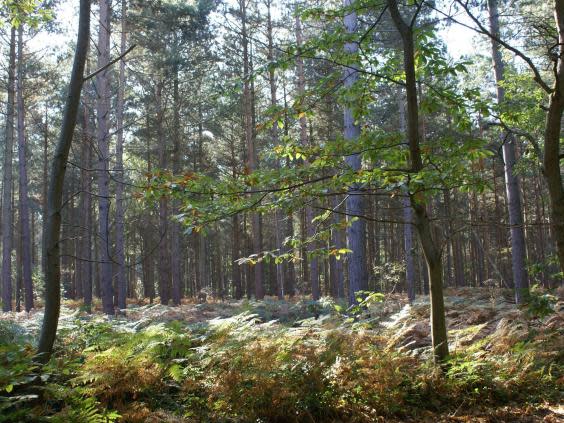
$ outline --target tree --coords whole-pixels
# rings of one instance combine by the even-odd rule
[[[18,28],[18,40],[17,59],[18,63],[17,72],[17,113],[18,119],[17,123],[18,133],[19,190],[19,217],[21,232],[21,259],[23,284],[25,295],[25,309],[29,312],[33,307],[32,262],[32,251],[30,225],[30,217],[28,191],[28,180],[26,150],[26,133],[25,116],[24,93],[23,82],[25,78],[24,68],[23,45],[23,23]]]
[[[2,220],[2,290],[3,312],[12,311],[12,266],[11,262],[12,250],[12,223],[12,165],[14,133],[14,109],[15,87],[16,45],[16,29],[13,25],[10,32],[10,47],[8,65],[8,93],[6,117],[6,123],[3,174]]]
[[[76,47],[59,139],[51,166],[51,172],[49,180],[47,214],[43,232],[43,246],[42,253],[45,266],[45,311],[38,346],[38,353],[42,362],[47,362],[50,357],[56,335],[60,310],[60,235],[63,187],[68,157],[71,146],[78,113],[82,88],[84,81],[83,77],[88,49],[90,34],[90,18],[91,0],[80,0],[79,23]]]
[[[98,242],[98,253],[103,309],[106,314],[113,315],[114,311],[112,275],[112,264],[110,236],[110,191],[109,187],[110,179],[109,169],[110,153],[109,147],[110,139],[109,125],[110,101],[109,71],[108,67],[110,60],[110,20],[111,12],[109,0],[99,0],[99,22],[97,52],[97,67],[102,70],[96,76],[96,89],[97,99],[96,103],[97,121],[98,163],[96,173],[98,185],[98,221],[99,225]]]
[[[520,189],[518,177],[515,173],[516,158],[515,145],[516,141],[514,135],[509,132],[504,134],[502,142],[508,210],[511,238],[511,255],[515,296],[517,304],[525,302],[528,296],[528,276],[526,266],[526,248],[523,221]],[[504,76],[504,65],[499,44],[494,38],[499,38],[500,34],[499,25],[499,16],[497,4],[497,0],[488,0],[488,5],[490,29],[493,36],[491,40],[492,56],[496,86],[497,102],[501,105],[505,100],[505,91],[503,87]]]
[[[564,188],[561,169],[562,155],[560,151],[561,147],[561,122],[564,111],[564,50],[564,0],[554,0],[553,7],[553,14],[555,21],[555,31],[558,42],[550,47],[548,52],[553,65],[553,72],[554,80],[552,85],[546,82],[534,61],[521,50],[513,46],[494,33],[495,26],[488,30],[471,10],[470,4],[460,0],[456,0],[458,5],[464,10],[476,26],[475,30],[479,33],[485,35],[524,61],[533,74],[533,79],[548,97],[549,102],[546,108],[546,118],[544,128],[544,144],[543,149],[530,134],[519,132],[520,135],[524,135],[533,145],[543,165],[542,170],[547,184],[550,201],[551,223],[561,272],[564,273]]]
[[[347,245],[351,253],[348,259],[349,287],[349,303],[356,303],[356,292],[368,290],[366,267],[366,234],[365,221],[361,218],[364,214],[364,202],[360,184],[351,186],[347,195],[346,210],[348,217],[351,221],[347,229]],[[348,38],[345,44],[345,53],[350,56],[350,63],[345,68],[343,79],[345,88],[353,89],[359,78],[357,67],[358,41]],[[344,114],[344,138],[348,141],[359,139],[360,134],[360,128],[351,105],[345,105]],[[346,11],[344,22],[347,35],[350,37],[356,35],[358,23],[353,0],[343,0]],[[359,172],[362,167],[362,157],[359,153],[347,155],[346,161],[352,172]]]
[[[428,215],[424,194],[412,192],[410,187],[411,204],[414,211],[414,224],[418,232],[420,241],[424,252],[427,265],[430,284],[431,318],[431,327],[432,343],[435,360],[442,361],[449,355],[448,347],[443,292],[443,272],[441,254],[433,235],[431,221]],[[388,7],[395,26],[401,36],[403,48],[403,65],[405,73],[405,85],[407,105],[407,137],[409,145],[409,155],[411,166],[411,171],[415,173],[420,172],[424,169],[421,152],[419,126],[419,110],[415,65],[414,26],[419,10],[407,21],[401,14],[396,0],[387,0]]]
[[[126,77],[125,74],[125,58],[120,59],[119,74],[119,81],[116,118],[117,132],[115,177],[117,182],[116,189],[116,218],[115,225],[116,231],[115,240],[115,244],[117,267],[117,306],[122,310],[126,308],[127,287],[125,261],[125,229],[124,202],[123,198],[124,186],[123,153],[124,131],[124,112],[125,106],[124,102]],[[122,57],[126,52],[127,32],[126,34],[127,6],[127,0],[122,0],[121,15],[121,32],[120,53]]]

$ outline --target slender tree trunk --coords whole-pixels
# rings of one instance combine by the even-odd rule
[[[348,249],[352,251],[348,258],[349,290],[349,303],[355,303],[357,291],[367,290],[366,244],[365,222],[361,217],[351,222],[347,229],[347,239]],[[347,218],[352,219],[356,216],[364,216],[364,202],[362,192],[359,185],[355,184],[349,188],[346,204]],[[346,104],[344,111],[344,137],[346,141],[356,141],[360,135],[360,126],[354,121],[352,104]],[[344,19],[344,23],[347,34],[356,34],[358,25],[357,15],[354,10],[355,0],[344,0],[344,6],[347,10]],[[351,89],[358,80],[359,75],[355,65],[346,68],[343,75],[345,89]],[[358,172],[362,169],[361,155],[357,154],[347,155],[346,162],[352,172]],[[345,44],[345,52],[352,56],[357,55],[359,46],[357,42],[350,41]]]
[[[119,84],[118,89],[116,117],[117,131],[116,156],[115,177],[117,181],[116,186],[115,250],[117,289],[117,304],[119,309],[126,310],[127,285],[125,259],[125,229],[124,202],[123,198],[124,192],[123,148],[124,136],[124,112],[125,102],[124,102],[126,78],[125,71],[125,60],[121,59],[119,69]],[[120,54],[124,54],[126,50],[127,35],[126,31],[127,9],[127,0],[121,0],[121,29]]]
[[[253,119],[253,108],[252,99],[253,93],[251,92],[250,81],[249,40],[247,29],[247,21],[246,0],[239,0],[240,11],[241,15],[241,33],[243,48],[243,104],[245,139],[247,150],[247,167],[249,172],[254,172],[257,168],[257,156],[254,136]],[[252,246],[253,252],[257,254],[262,251],[261,238],[260,217],[257,213],[253,213],[251,217],[252,233]],[[255,295],[256,299],[264,299],[263,272],[263,264],[260,262],[253,266],[254,274],[254,279]]]
[[[404,222],[403,226],[404,232],[404,245],[406,265],[406,286],[409,302],[414,303],[416,294],[415,287],[415,254],[413,242],[413,210],[411,206],[411,202],[409,194],[402,196],[403,218]],[[405,103],[399,96],[399,107],[400,129],[403,135],[406,130]]]
[[[336,298],[344,298],[345,296],[344,276],[343,261],[341,257],[337,260],[336,256],[331,256],[330,261],[330,272],[332,280],[333,292]],[[341,229],[337,226],[332,229],[332,238],[333,248],[339,250],[344,248],[343,233]],[[339,197],[334,197],[332,207],[336,211],[333,215],[333,225],[339,225],[341,219],[340,215],[337,211],[338,207],[342,201]]]
[[[313,223],[314,213],[312,207],[306,205],[304,220],[304,232],[307,243],[305,250],[305,254],[307,254],[307,261],[304,261],[304,276],[304,282],[309,282],[311,285],[312,298],[317,301],[320,297],[319,274],[319,262],[317,257],[311,254],[316,247],[316,243],[312,241],[316,233],[315,227]],[[299,55],[296,59],[297,83],[297,90],[300,101],[304,101],[305,91],[305,75],[303,59]],[[299,118],[300,132],[300,142],[305,148],[312,142],[307,132],[307,119],[303,113]],[[295,22],[296,30],[296,43],[299,50],[303,43],[303,37],[300,16],[296,14]]]
[[[21,310],[22,286],[22,248],[21,231],[20,236],[16,241],[15,249],[16,253],[16,269],[15,292],[15,311],[19,313]],[[16,223],[15,227],[21,227],[19,219],[14,223]]]
[[[19,173],[19,217],[21,240],[21,259],[22,283],[25,295],[25,309],[28,313],[34,306],[33,296],[32,271],[32,251],[30,227],[30,216],[28,192],[28,180],[27,171],[25,121],[25,109],[23,89],[24,73],[23,42],[23,24],[18,27],[18,50],[17,54],[18,58],[17,83],[17,112],[18,118],[17,122],[18,132],[18,151]]]
[[[430,219],[427,213],[424,197],[417,194],[411,194],[411,203],[414,210],[414,224],[417,229],[427,264],[430,284],[431,324],[432,345],[435,361],[443,361],[448,355],[448,348],[443,291],[443,273],[440,250],[437,246],[434,238]],[[415,52],[413,27],[405,22],[399,11],[397,0],[387,0],[388,5],[392,19],[401,36],[404,54],[404,69],[406,77],[407,117],[407,132],[410,154],[411,167],[414,172],[421,172],[424,168],[420,148],[420,143],[417,87],[415,69]]]
[[[159,261],[158,265],[159,277],[159,293],[161,304],[168,304],[170,299],[170,295],[171,275],[170,271],[169,230],[169,207],[168,200],[163,197],[159,200]],[[167,167],[167,143],[164,134],[163,122],[164,118],[164,111],[162,105],[162,91],[164,83],[161,79],[157,84],[155,97],[157,110],[157,135],[160,171],[165,171]]]
[[[97,104],[97,126],[98,160],[97,176],[98,182],[98,207],[99,211],[98,218],[99,222],[98,253],[101,291],[104,314],[114,315],[112,273],[112,265],[110,253],[111,246],[110,235],[110,196],[109,185],[110,181],[109,166],[110,157],[109,150],[110,137],[109,128],[110,100],[110,88],[109,84],[110,72],[107,68],[97,75],[96,80]],[[97,54],[98,56],[97,65],[100,70],[108,65],[110,60],[110,22],[111,12],[109,0],[99,0],[99,7],[100,11]]]
[[[2,295],[3,311],[7,312],[12,310],[12,268],[11,264],[12,260],[13,238],[11,229],[13,224],[12,205],[12,183],[14,128],[14,109],[15,87],[16,45],[16,27],[11,27],[8,77],[8,94],[6,116],[5,142],[3,172],[2,225]]]
[[[60,259],[59,255],[60,241],[61,213],[64,179],[69,152],[72,142],[78,111],[83,81],[83,76],[88,49],[90,34],[90,0],[80,0],[79,24],[76,49],[59,139],[53,159],[48,192],[47,219],[44,226],[43,238],[44,242],[43,249],[45,268],[45,306],[44,317],[38,344],[38,352],[41,360],[45,362],[49,360],[56,334],[60,309]]]
[[[79,265],[79,275],[81,288],[85,307],[87,312],[91,312],[92,300],[92,282],[91,243],[92,239],[91,234],[91,217],[92,201],[91,197],[92,179],[90,170],[92,162],[92,139],[90,129],[90,111],[85,97],[83,104],[82,138],[81,155],[81,186],[80,203],[79,208],[82,219],[86,218],[86,227],[82,230],[83,234],[80,238],[80,252],[79,256],[82,260]]]
[[[171,244],[171,263],[172,301],[173,305],[180,305],[182,293],[181,284],[181,255],[180,240],[181,224],[177,221],[172,221],[171,226],[170,242]],[[174,79],[173,84],[173,126],[172,130],[173,134],[173,173],[176,175],[180,174],[181,168],[180,121],[180,100],[179,87],[178,66],[175,66],[173,74]],[[179,214],[180,205],[178,200],[173,200],[172,205],[172,211],[174,215]]]
[[[273,63],[274,59],[273,28],[271,13],[271,0],[266,0],[267,10],[267,32],[268,48],[267,59],[269,63]],[[283,212],[277,209],[274,216],[275,226],[275,245],[278,252],[282,252],[284,248],[283,241],[283,227],[282,222],[283,216]],[[270,101],[270,107],[275,111],[278,106],[277,96],[276,77],[274,67],[270,66],[269,71]],[[277,292],[279,298],[283,300],[285,293],[285,277],[283,263],[276,263],[276,270]],[[272,137],[272,142],[275,146],[279,144],[279,129],[277,123],[272,125],[271,133]],[[276,167],[281,168],[278,158],[276,161]]]
[[[515,140],[512,134],[504,134],[503,139],[503,154],[505,174],[505,179],[510,230],[512,268],[516,302],[520,304],[527,300],[529,285],[526,264],[526,249],[523,222],[523,214],[518,177],[514,173],[514,167],[516,163]],[[504,65],[499,44],[491,39],[494,74],[497,86],[497,104],[503,104],[505,100],[505,91],[503,87],[504,73]],[[489,20],[491,33],[498,39],[500,35],[499,18],[497,0],[488,0]]]

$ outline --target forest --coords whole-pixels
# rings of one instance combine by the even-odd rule
[[[564,422],[564,0],[0,0],[0,251],[0,422]]]

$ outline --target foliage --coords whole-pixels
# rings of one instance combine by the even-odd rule
[[[361,324],[371,319],[368,314],[393,305],[379,293],[362,292],[356,309],[344,310],[340,303],[325,297],[318,301],[245,301],[232,308],[229,317],[218,317],[191,323],[181,320],[171,321],[76,319],[64,323],[54,359],[39,373],[46,384],[33,396],[18,387],[36,370],[30,348],[25,346],[30,337],[19,326],[2,323],[2,408],[9,421],[18,420],[21,415],[43,416],[57,422],[148,421],[158,416],[189,421],[346,421],[369,422],[384,416],[389,419],[417,418],[429,412],[451,413],[464,401],[465,407],[495,407],[517,401],[526,404],[558,400],[559,384],[563,374],[558,332],[531,332],[524,338],[503,338],[493,333],[456,352],[441,371],[425,358],[387,347],[388,336]],[[225,304],[190,306],[202,311],[228,310]],[[46,399],[43,407],[35,407],[38,393]],[[7,384],[14,384],[13,393],[5,393]],[[411,318],[423,319],[415,309]],[[351,325],[350,316],[358,321]]]
[[[554,306],[557,301],[557,297],[542,289],[537,284],[531,287],[529,294],[526,311],[527,315],[531,318],[542,319],[551,314],[554,313]]]

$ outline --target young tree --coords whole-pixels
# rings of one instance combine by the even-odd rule
[[[80,0],[79,22],[77,40],[72,71],[66,101],[58,144],[52,161],[48,192],[47,219],[44,224],[42,253],[45,266],[45,308],[43,321],[38,344],[38,353],[42,362],[47,362],[50,357],[56,335],[60,310],[60,238],[61,218],[64,178],[78,113],[82,88],[84,81],[83,77],[90,36],[90,22],[91,0]]]
[[[431,331],[434,356],[436,361],[443,361],[449,354],[448,348],[443,291],[443,272],[441,254],[434,235],[430,218],[427,212],[427,206],[424,194],[410,192],[412,207],[414,211],[414,224],[417,229],[427,264],[430,286],[431,316]],[[405,73],[405,85],[407,105],[407,137],[409,145],[409,155],[412,173],[418,173],[424,170],[421,152],[419,126],[419,109],[415,62],[415,50],[414,27],[419,9],[408,19],[403,17],[398,6],[397,0],[386,0],[394,24],[401,36],[403,48],[403,65]]]

